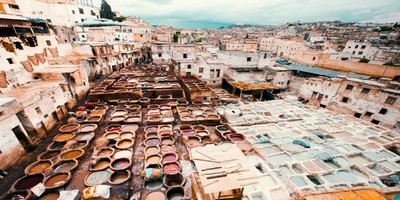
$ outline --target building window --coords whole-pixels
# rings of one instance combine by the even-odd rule
[[[250,62],[251,61],[251,57],[247,57],[247,62]]]
[[[267,57],[267,53],[264,53],[264,59],[268,58]]]
[[[41,107],[36,107],[35,110],[37,113],[38,114],[40,114],[38,115],[42,114],[42,112],[40,108]]]
[[[14,62],[12,58],[7,58],[8,63],[10,64],[14,64]]]
[[[217,74],[217,78],[221,77],[220,76],[220,69],[218,69],[216,70]]]
[[[378,125],[380,121],[373,119],[371,122],[371,123],[376,124]]]
[[[352,54],[354,55],[356,52],[357,51],[353,51]]]
[[[80,14],[84,14],[84,10],[81,8],[79,8],[79,12]]]
[[[50,40],[46,40],[46,42],[47,46],[51,46],[51,41]]]
[[[72,14],[75,14],[75,10],[72,10]]]
[[[326,105],[322,104],[320,104],[320,107],[325,108],[326,108]]]
[[[351,90],[355,87],[352,85],[347,85],[346,88],[346,90]]]
[[[92,10],[91,9],[91,14],[92,16],[96,16],[96,13]]]
[[[357,111],[354,115],[354,117],[359,118],[363,115],[361,113],[357,113]]]
[[[373,113],[367,111],[365,114],[366,117],[371,117]]]
[[[161,55],[159,52],[158,57],[162,57],[162,53]]]
[[[396,102],[397,98],[393,97],[390,97],[390,96],[386,99],[385,103],[391,105],[392,105]]]
[[[379,112],[379,114],[385,115],[386,114],[388,110],[384,108],[382,108]]]
[[[361,93],[368,94],[370,91],[370,89],[368,88],[363,88],[361,92]]]
[[[362,45],[361,48],[361,49],[365,49],[366,47],[366,45]]]
[[[357,49],[359,46],[360,45],[356,45],[355,48]]]
[[[187,58],[187,54],[183,54],[183,58],[186,59]]]
[[[162,46],[157,46],[157,50],[162,50]]]
[[[19,6],[14,4],[9,4],[9,7],[12,9],[19,9]]]
[[[189,64],[188,66],[187,64],[187,69],[191,69],[192,66]]]
[[[315,61],[316,57],[313,57],[312,60]]]
[[[81,19],[81,22],[84,22],[84,19]]]
[[[20,42],[17,41],[13,42],[15,46],[16,49],[23,50],[23,46],[22,46],[21,42]]]
[[[359,50],[358,55],[362,55],[363,53],[364,52],[360,51]]]
[[[349,99],[350,98],[344,97],[342,98],[342,102],[347,103]]]
[[[215,70],[213,69],[211,70],[210,71],[210,78],[214,78],[215,74]]]
[[[204,72],[204,68],[199,68],[199,73],[203,73]]]

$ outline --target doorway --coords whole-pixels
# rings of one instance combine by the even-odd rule
[[[31,147],[30,142],[26,135],[25,134],[22,130],[20,126],[19,125],[15,127],[12,130],[22,146],[23,147],[26,152],[27,150],[27,152],[31,150]]]

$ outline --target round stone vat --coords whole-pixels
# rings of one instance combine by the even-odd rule
[[[52,191],[45,191],[39,198],[39,200],[59,200],[57,199],[61,196],[60,195],[59,191],[55,191],[56,190]]]
[[[171,175],[179,173],[181,170],[181,168],[178,162],[171,162],[173,163],[168,163],[164,165],[163,166],[163,173],[166,175]]]
[[[179,186],[175,186],[177,187],[171,187],[166,191],[166,195],[168,200],[178,200],[182,199],[184,195],[184,191],[183,187]]]
[[[53,139],[54,142],[65,142],[74,138],[75,134],[71,132],[67,132],[69,133],[61,133],[55,136]]]
[[[60,161],[55,164],[54,164],[52,168],[54,172],[70,172],[76,169],[77,168],[79,163],[78,162],[76,159],[72,159],[70,160],[64,160]]]
[[[168,188],[178,186],[183,186],[185,184],[186,178],[181,174],[183,173],[176,173],[178,174],[170,175],[165,175],[163,178],[163,183],[166,188]]]
[[[37,159],[40,160],[49,160],[57,157],[61,152],[60,150],[53,150],[51,151],[46,151],[40,154]]]
[[[40,160],[31,164],[25,168],[25,174],[29,175],[41,173],[44,173],[50,169],[53,163],[49,160]]]
[[[165,145],[173,145],[174,143],[174,139],[171,137],[162,137],[160,142],[160,146]]]
[[[59,157],[62,160],[66,160],[77,159],[81,157],[84,153],[84,150],[80,149],[73,149],[71,150],[65,151],[60,154]]]
[[[111,159],[109,158],[102,158],[98,159],[96,163],[91,163],[89,167],[89,171],[99,171],[104,170],[108,168],[111,162]]]
[[[27,200],[31,199],[32,195],[31,191],[29,190],[26,190],[22,191],[15,191],[7,193],[4,197],[3,195],[3,199],[8,200]]]
[[[62,126],[59,129],[58,128],[59,132],[64,133],[73,132],[79,129],[80,128],[80,124],[76,123],[71,123],[73,124],[66,124]]]
[[[61,173],[56,173],[48,177],[44,180],[44,184],[47,190],[48,189],[52,189],[62,187],[66,185],[71,179],[72,177],[70,172],[59,172]]]
[[[107,147],[105,148],[103,148],[99,150],[96,152],[95,157],[100,157],[98,158],[106,157],[110,157],[115,153],[115,149]]]
[[[159,154],[160,152],[160,148],[157,146],[147,146],[149,147],[145,147],[144,152],[144,153],[146,157],[152,155]]]
[[[162,164],[170,163],[173,162],[177,162],[178,158],[178,155],[175,153],[165,153],[167,154],[163,154],[162,157]]]
[[[160,139],[158,138],[148,138],[144,141],[144,145],[147,147],[148,146],[155,146],[159,145],[160,141]]]
[[[124,170],[131,166],[132,162],[130,158],[119,158],[114,160],[113,160],[110,165],[110,167],[111,169],[116,171],[120,170]]]
[[[34,174],[32,175],[26,175],[18,179],[12,186],[10,190],[12,191],[15,190],[19,191],[20,190],[25,190],[30,189],[35,186],[39,183],[41,183],[45,177],[45,175],[43,174]]]
[[[131,173],[130,170],[123,170],[121,171],[116,171],[112,173],[108,180],[109,183],[112,184],[121,184],[127,181],[131,177]]]
[[[119,138],[120,136],[121,135],[117,132],[108,132],[103,135],[106,139],[111,140],[115,140]]]
[[[116,147],[119,149],[128,149],[132,148],[134,144],[134,140],[130,139],[122,139],[118,141],[117,140]]]

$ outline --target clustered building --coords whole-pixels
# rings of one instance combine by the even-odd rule
[[[271,199],[289,199],[337,198],[344,195],[363,196],[372,195],[378,199],[387,199],[398,195],[400,168],[400,69],[399,24],[347,23],[340,22],[290,23],[279,26],[233,26],[225,28],[199,30],[179,29],[167,26],[153,26],[139,17],[128,16],[121,22],[101,18],[99,8],[94,6],[92,0],[0,0],[0,161],[0,169],[16,169],[4,185],[11,186],[0,190],[8,197],[25,196],[42,196],[78,189],[77,193],[85,197],[82,185],[109,190],[114,197],[145,199],[171,199],[175,196],[184,199],[220,199],[224,198]],[[21,184],[31,176],[45,185],[46,193],[32,194],[32,188]],[[57,171],[69,161],[68,155],[74,156],[74,167],[64,172]],[[51,179],[63,173],[70,178],[50,187]],[[21,161],[28,153],[36,156]],[[106,183],[112,187],[101,188]]]

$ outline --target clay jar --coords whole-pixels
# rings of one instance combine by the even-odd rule
[[[149,147],[145,147],[144,152],[144,153],[146,157],[152,155],[161,153],[160,152],[160,148],[157,146],[147,146]]]
[[[169,188],[166,192],[167,199],[169,200],[182,199],[184,195],[184,191],[183,187],[179,186],[175,187],[173,187]]]
[[[79,163],[78,162],[76,159],[72,159],[70,160],[66,160],[57,162],[57,163],[52,166],[53,171],[58,173],[61,172],[70,172],[77,168]]]
[[[119,149],[128,149],[132,148],[134,144],[134,140],[130,139],[122,139],[118,141],[117,140],[116,147]]]
[[[146,167],[152,165],[160,165],[161,163],[161,156],[156,154],[152,154],[154,155],[147,156],[145,161],[145,165]]]
[[[17,190],[17,191],[21,190],[25,190],[30,189],[35,186],[39,183],[42,182],[45,177],[45,175],[43,174],[36,174],[32,175],[27,175],[20,178],[13,184],[10,190]]]
[[[44,184],[46,188],[47,189],[51,189],[58,188],[64,186],[70,181],[72,177],[70,172],[62,172],[51,175],[44,180]]]
[[[178,174],[170,175],[165,175],[163,178],[163,185],[167,188],[178,186],[183,186],[185,184],[186,178],[181,174],[183,173],[176,173]]]
[[[111,162],[110,158],[100,158],[95,165],[90,164],[89,171],[100,171],[108,168]]]
[[[66,160],[77,159],[81,157],[84,153],[84,150],[80,149],[71,149],[73,150],[69,150],[62,152],[59,156],[59,158],[62,160]]]
[[[49,160],[40,160],[31,164],[27,167],[25,169],[25,174],[29,175],[41,173],[45,173],[48,169],[51,169],[51,166],[54,164]]]
[[[162,157],[162,163],[163,165],[167,163],[176,162],[177,162],[178,158],[178,155],[175,153],[165,153],[167,154],[163,154]]]
[[[116,171],[112,173],[108,180],[109,183],[112,184],[121,184],[127,181],[131,177],[131,173],[130,170],[124,170],[122,171]]]
[[[132,162],[130,158],[117,158],[119,159],[115,159],[111,162],[110,167],[112,170],[116,171],[120,170],[124,170],[131,166]]]

